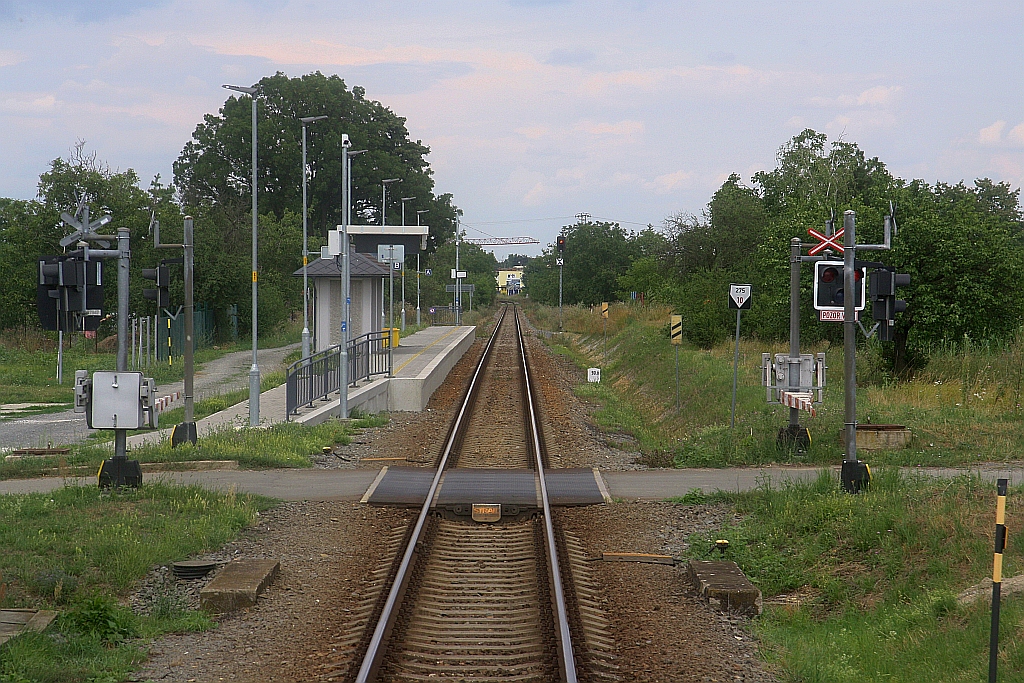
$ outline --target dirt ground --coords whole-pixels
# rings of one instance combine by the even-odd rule
[[[281,561],[281,574],[253,609],[220,618],[217,629],[206,633],[168,636],[154,643],[147,664],[133,680],[183,683],[215,681],[320,681],[350,615],[357,611],[360,589],[371,580],[370,571],[382,557],[391,531],[407,522],[413,513],[348,503],[305,502],[284,504],[264,514],[257,525],[220,551],[204,557],[223,562],[235,557],[274,558]],[[692,596],[682,567],[594,561],[591,570],[601,585],[606,613],[615,641],[615,663],[622,681],[768,682],[777,680],[764,670],[743,618],[721,614]],[[589,556],[599,558],[601,551],[644,552],[680,555],[691,534],[714,530],[729,513],[725,508],[654,503],[619,503],[558,511],[561,526],[580,541]],[[553,467],[596,466],[606,469],[639,469],[634,452],[615,450],[588,419],[590,408],[574,397],[571,386],[585,378],[568,360],[552,355],[535,337],[529,341],[530,363],[540,386],[550,462]],[[484,345],[480,339],[459,363],[423,413],[395,415],[388,426],[366,431],[320,467],[379,466],[388,462],[369,458],[404,457],[408,464],[430,464],[441,448],[454,410]],[[177,590],[194,605],[201,582],[167,583],[166,569],[156,568],[132,600],[141,611],[163,592]]]

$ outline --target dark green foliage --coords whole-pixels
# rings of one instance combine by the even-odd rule
[[[558,304],[558,268],[556,258],[561,255],[564,259],[563,284],[563,301],[567,304],[579,304],[592,305],[617,299],[618,278],[626,274],[632,260],[641,255],[637,234],[628,232],[615,223],[590,222],[564,227],[562,232],[566,237],[565,251],[560,254],[550,244],[540,257],[531,260],[524,273],[524,280],[530,297],[549,304]]]
[[[401,196],[418,198],[406,205],[406,221],[413,224],[416,210],[426,209],[431,231],[429,252],[454,234],[455,211],[449,195],[434,196],[432,175],[425,157],[430,149],[419,141],[410,140],[404,119],[380,103],[366,98],[363,87],[348,88],[341,78],[316,72],[292,79],[280,72],[257,82],[257,100],[259,212],[283,218],[287,210],[301,211],[302,174],[301,153],[302,127],[300,117],[323,115],[330,117],[307,126],[307,161],[310,171],[308,188],[310,233],[326,239],[326,232],[342,222],[341,191],[341,136],[348,133],[354,150],[369,150],[352,160],[353,223],[381,224],[381,180],[398,177],[403,181],[391,188],[387,213],[388,224],[401,224]],[[174,166],[175,179],[186,206],[209,206],[217,223],[243,225],[248,219],[251,202],[251,99],[246,95],[228,98],[218,115],[206,115]]]
[[[755,173],[752,187],[745,187],[734,173],[715,194],[702,217],[679,215],[666,220],[667,242],[648,251],[647,258],[635,260],[619,281],[619,292],[640,290],[673,306],[683,317],[686,334],[693,343],[708,349],[730,333],[735,320],[726,307],[729,282],[753,284],[753,309],[744,314],[744,334],[773,341],[789,338],[789,243],[794,236],[809,242],[808,228],[822,229],[831,216],[841,228],[844,210],[855,210],[858,244],[882,242],[884,217],[895,204],[898,229],[890,252],[872,252],[869,259],[882,261],[912,276],[911,286],[900,289],[899,296],[910,304],[907,312],[898,316],[894,344],[883,345],[883,357],[888,367],[898,372],[924,363],[930,350],[942,344],[1009,338],[1024,320],[1024,279],[1014,275],[1024,271],[1024,250],[1019,193],[1006,184],[980,178],[971,186],[906,182],[891,175],[879,158],[868,158],[856,144],[840,141],[829,143],[825,135],[806,129],[779,150],[776,169]],[[812,270],[804,265],[801,283],[801,335],[803,342],[842,341],[842,325],[818,322],[811,300]]]

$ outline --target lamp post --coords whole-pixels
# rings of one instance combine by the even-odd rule
[[[340,417],[344,419],[349,417],[347,390],[349,383],[348,341],[349,337],[350,305],[350,256],[348,242],[348,226],[351,221],[351,158],[369,150],[349,151],[351,144],[347,135],[342,135],[342,184],[343,198],[341,251],[342,249],[342,303],[340,352],[340,379],[339,383],[340,405]]]
[[[252,310],[252,363],[249,375],[249,405],[250,427],[258,427],[259,421],[260,372],[258,365],[257,344],[258,325],[257,320],[257,306],[258,252],[257,223],[258,219],[257,206],[257,105],[255,97],[257,90],[254,86],[250,87],[229,85],[223,85],[224,88],[249,95],[252,102],[252,212],[252,281],[251,288]]]
[[[418,327],[421,323],[420,294],[420,252],[418,249],[417,254],[417,292],[416,321]],[[420,216],[430,210],[416,210],[417,218],[417,226],[420,226]]]
[[[404,334],[406,327],[405,291],[405,265],[403,260],[402,267],[402,284],[401,288],[402,292],[402,301],[400,317],[401,321],[401,329]],[[415,200],[417,197],[401,197],[402,209],[402,223],[403,229],[406,224],[405,219],[405,210],[406,202]]]
[[[301,339],[302,359],[310,357],[310,334],[308,326],[308,239],[307,216],[307,182],[308,170],[306,158],[307,145],[306,140],[307,125],[329,117],[322,115],[321,116],[305,117],[300,118],[302,125],[302,172],[303,182],[302,186],[303,198],[303,244],[302,248],[304,309],[303,310],[303,327]]]
[[[388,263],[389,269],[389,323],[388,339],[389,357],[393,357],[393,333],[394,321],[393,310],[394,280],[393,275],[394,271],[393,254],[393,249]],[[399,178],[382,179],[382,206],[381,223],[382,227],[386,225],[386,196],[387,186],[392,183],[401,182]],[[393,374],[393,366],[391,370]]]

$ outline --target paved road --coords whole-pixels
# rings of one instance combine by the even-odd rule
[[[292,469],[254,471],[243,470],[157,473],[144,475],[145,482],[162,481],[183,484],[201,484],[212,489],[241,491],[287,500],[359,500],[378,473],[377,469],[300,470]],[[766,480],[781,486],[785,481],[814,479],[822,469],[805,467],[771,467],[764,468],[696,469],[629,471],[603,471],[602,475],[613,498],[625,500],[662,500],[676,496],[683,496],[695,488],[709,493],[717,490],[742,491],[754,489]],[[1011,467],[1000,465],[987,465],[969,469],[941,468],[903,468],[905,472],[916,472],[931,476],[948,478],[973,471],[989,482],[1001,477],[1009,478],[1013,486],[1024,481],[1024,466],[1016,464]],[[0,481],[0,494],[14,493],[45,492],[62,486],[65,481],[58,477]],[[69,478],[68,484],[95,486],[95,477]],[[838,468],[831,468],[834,475],[838,479]]]
[[[78,442],[94,430],[88,429],[84,415],[70,411],[39,415],[16,420],[0,422],[0,449],[53,446]],[[195,374],[195,393],[197,401],[205,397],[248,386],[248,373],[251,366],[251,350],[230,353],[207,363]],[[282,347],[259,351],[258,358],[262,374],[281,367],[283,359],[300,344],[293,344]],[[183,380],[166,385],[159,386],[158,397],[183,391]],[[184,404],[183,400],[171,404],[170,409]]]

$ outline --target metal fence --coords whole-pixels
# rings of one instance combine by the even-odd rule
[[[340,390],[341,345],[335,345],[289,365],[286,376],[286,419],[290,418],[297,410]],[[387,332],[370,332],[348,342],[349,385],[376,375],[390,374],[390,355],[386,346]]]
[[[442,326],[449,325],[457,325],[461,316],[456,316],[456,308],[453,306],[434,306],[429,309],[429,313],[432,325]],[[458,312],[462,312],[460,308]]]

